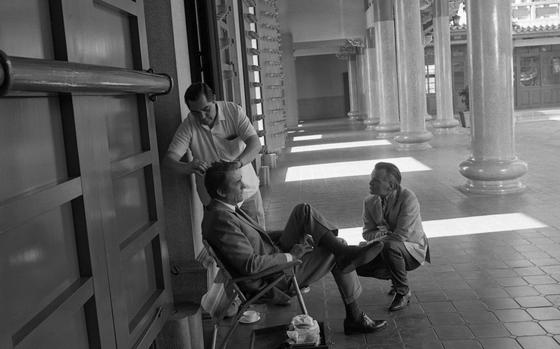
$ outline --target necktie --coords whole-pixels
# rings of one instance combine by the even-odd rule
[[[238,214],[250,223],[254,225],[258,225],[257,223],[242,210],[238,207],[236,205],[235,210],[235,212]]]

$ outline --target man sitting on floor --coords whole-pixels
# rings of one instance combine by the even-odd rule
[[[299,204],[293,210],[283,231],[268,235],[262,227],[236,206],[243,200],[243,184],[240,171],[235,163],[221,162],[212,165],[205,173],[205,186],[212,200],[205,210],[202,226],[203,236],[213,248],[225,264],[231,267],[230,272],[235,271],[240,276],[257,273],[276,265],[286,263],[299,258],[303,263],[295,267],[295,274],[302,288],[323,277],[329,270],[333,274],[346,308],[346,318],[344,322],[344,334],[361,333],[369,333],[386,326],[387,322],[383,320],[373,320],[360,310],[356,301],[362,290],[355,268],[371,261],[381,252],[383,243],[372,243],[365,247],[349,246],[335,236],[338,232],[336,228],[308,204]],[[274,287],[270,302],[283,303],[290,299],[294,291],[287,280]],[[261,280],[242,285],[245,291],[254,293],[263,287],[265,282]]]
[[[396,293],[389,308],[390,312],[400,310],[408,305],[411,295],[407,279],[407,272],[417,268],[426,261],[430,263],[428,240],[423,230],[420,213],[419,203],[414,193],[410,190],[401,186],[401,174],[398,168],[392,163],[380,162],[375,165],[369,184],[370,195],[364,201],[363,223],[363,236],[366,241],[384,241],[382,253],[371,262],[357,268],[358,275],[392,280],[392,292]]]

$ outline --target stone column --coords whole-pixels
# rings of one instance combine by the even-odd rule
[[[360,47],[356,49],[359,51],[359,56],[361,59],[360,80],[361,81],[359,95],[361,100],[360,105],[361,119],[364,120],[369,117],[369,109],[368,88],[369,84],[368,69],[367,65],[368,65],[366,47]]]
[[[425,125],[426,107],[424,49],[422,42],[422,37],[419,1],[401,0],[395,0],[395,10],[397,37],[397,59],[400,121],[401,131],[394,139],[397,143],[399,150],[422,149],[430,148],[429,141],[432,137],[431,133],[427,131]]]
[[[472,156],[459,165],[460,173],[468,179],[464,188],[467,192],[490,194],[503,194],[519,192],[525,188],[520,179],[527,171],[527,164],[516,157],[514,146],[513,87],[512,74],[512,43],[511,0],[485,0],[483,1],[470,1],[467,5],[468,17],[467,49],[470,60],[469,75],[470,98],[472,119],[471,131],[472,137]]]
[[[366,125],[366,130],[375,130],[375,125],[379,123],[379,107],[377,71],[377,61],[375,43],[375,32],[374,27],[368,27],[366,31],[365,49],[366,71],[364,75],[366,83],[365,96],[367,109],[367,117],[364,122]]]
[[[434,26],[434,44],[436,91],[436,103],[437,113],[436,118],[432,123],[435,133],[445,133],[457,127],[459,123],[453,116],[452,74],[451,57],[450,32],[449,25],[449,7],[448,0],[434,0],[434,16],[433,20]]]
[[[350,119],[357,119],[359,116],[359,104],[358,95],[357,76],[358,72],[357,67],[357,54],[349,54],[348,57],[348,76],[349,92],[350,106],[350,110],[347,114]]]
[[[365,103],[365,93],[364,93],[367,82],[365,78],[365,65],[364,67],[365,59],[365,50],[361,47],[355,47],[356,51],[357,73],[356,78],[358,106],[358,113],[357,120],[364,120],[367,116],[367,111]]]
[[[393,0],[373,0],[374,42],[377,63],[374,68],[378,83],[378,95],[377,102],[379,113],[379,124],[374,127],[377,132],[377,138],[391,138],[400,130],[398,100],[398,89],[396,63],[395,31],[393,5]]]

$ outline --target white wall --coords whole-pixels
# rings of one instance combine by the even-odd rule
[[[363,37],[365,29],[364,0],[285,0],[286,4],[281,7],[280,11],[282,26],[282,30],[292,33],[293,42],[317,41],[352,38]]]

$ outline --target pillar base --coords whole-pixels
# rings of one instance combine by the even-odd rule
[[[437,119],[433,121],[432,122],[432,127],[434,128],[434,132],[439,134],[444,133],[448,133],[452,130],[459,126],[459,121],[458,121],[454,119]]]
[[[527,163],[516,158],[509,160],[498,160],[494,159],[484,160],[477,160],[472,158],[462,162],[459,166],[459,170],[462,175],[468,179],[468,181],[462,190],[472,193],[499,195],[502,194],[519,193],[525,189],[525,185],[518,179],[527,173]]]
[[[396,123],[390,124],[383,124],[379,124],[374,126],[373,129],[378,132],[376,138],[381,139],[393,138],[400,130],[400,124]]]
[[[366,126],[365,130],[370,131],[375,131],[376,125],[379,124],[379,118],[368,118],[364,120],[364,123]]]
[[[361,114],[359,113],[361,112],[355,111],[351,111],[347,113],[347,115],[350,119],[355,120],[357,120]]]
[[[526,187],[520,180],[498,181],[479,181],[467,180],[467,183],[460,189],[467,193],[477,194],[496,195],[502,195],[520,193],[524,191]]]
[[[400,132],[395,136],[394,141],[397,142],[397,150],[423,150],[431,148],[430,144],[428,143],[433,137],[431,133],[427,131],[422,132]]]

